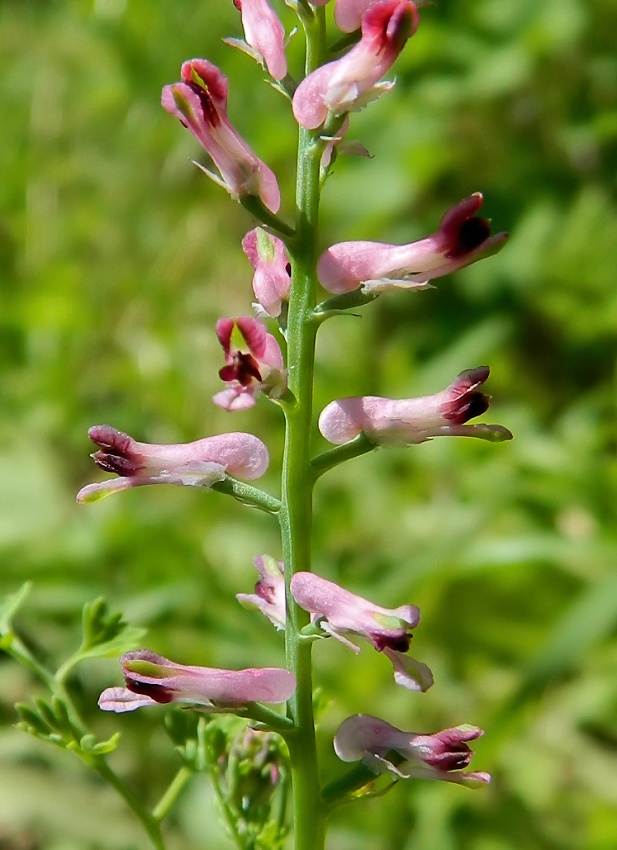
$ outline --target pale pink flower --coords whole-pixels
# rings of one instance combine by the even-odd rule
[[[307,572],[298,572],[292,578],[290,587],[292,595],[300,607],[309,612],[321,629],[355,651],[360,650],[348,637],[356,637],[369,641],[377,651],[383,651],[393,664],[396,682],[411,690],[427,690],[433,683],[433,677],[428,667],[406,655],[411,641],[411,630],[419,623],[420,613],[418,608],[412,605],[401,606],[395,609],[383,608],[313,573]]]
[[[179,486],[191,486],[210,487],[215,483],[224,479],[227,474],[250,480],[262,476],[269,465],[269,453],[264,443],[252,434],[237,432],[208,437],[190,443],[163,445],[138,442],[128,435],[108,425],[90,427],[88,434],[90,438],[99,448],[92,456],[97,466],[120,477],[103,482],[87,485],[76,495],[79,503],[96,501],[112,493],[134,487],[155,484],[171,484]]]
[[[367,10],[379,0],[336,0],[334,17],[338,28],[345,32],[352,32],[358,29],[361,25],[362,17]]]
[[[210,156],[220,175],[202,167],[206,174],[228,191],[233,198],[237,200],[248,195],[257,195],[269,210],[276,214],[280,206],[280,191],[274,174],[256,155],[230,122],[227,115],[228,80],[217,67],[204,59],[194,59],[183,63],[181,70],[181,82],[165,86],[162,93],[162,106],[179,120],[194,135]]]
[[[345,32],[352,32],[356,30],[360,27],[363,14],[367,11],[369,7],[381,1],[379,0],[336,0],[334,16],[338,28]],[[330,0],[312,0],[314,6],[322,6],[327,4]]]
[[[462,725],[428,735],[402,731],[383,720],[369,715],[359,715],[350,716],[340,726],[334,739],[334,750],[343,762],[363,761],[375,773],[390,773],[397,777],[440,780],[478,788],[489,783],[491,778],[488,773],[462,771],[470,763],[473,753],[466,742],[479,738],[483,733],[482,729],[469,725]]]
[[[361,108],[367,103],[392,87],[392,82],[378,82],[390,68],[408,39],[416,30],[418,23],[417,5],[409,0],[385,0],[371,7],[362,17],[362,36],[360,41],[343,57],[320,67],[307,76],[299,85],[294,95],[292,105],[295,118],[301,126],[307,129],[316,129],[324,123],[330,111],[338,116]]]
[[[291,281],[291,266],[285,246],[281,239],[268,233],[261,228],[257,227],[246,234],[242,242],[243,250],[254,270],[253,283],[253,289],[259,306],[271,317],[278,317],[282,310],[282,302],[288,298]]]
[[[238,601],[246,608],[258,610],[262,613],[274,624],[277,629],[285,628],[286,614],[284,570],[284,564],[268,555],[263,555],[255,558],[254,563],[260,575],[253,594],[235,594]]]
[[[428,396],[405,399],[394,399],[372,396],[342,398],[332,402],[324,408],[319,418],[319,430],[328,441],[335,444],[342,444],[351,440],[363,433],[376,444],[389,445],[407,445],[420,443],[437,436],[470,436],[496,442],[512,439],[512,435],[504,426],[480,424],[466,425],[467,420],[486,412],[490,398],[479,390],[489,376],[489,366],[484,366],[462,372],[445,390]]]
[[[448,210],[441,221],[439,231],[419,241],[403,245],[364,241],[336,243],[323,253],[318,261],[318,277],[323,287],[331,293],[347,293],[361,286],[366,293],[379,294],[386,291],[399,289],[406,290],[427,288],[431,280],[449,274],[478,260],[495,253],[503,247],[508,234],[502,233],[491,236],[491,222],[476,215],[483,202],[482,194],[475,193]]]
[[[144,707],[172,703],[190,704],[211,709],[221,709],[238,707],[251,702],[282,703],[286,701],[293,693],[296,683],[295,676],[289,671],[279,668],[251,668],[238,671],[196,666],[188,666],[177,664],[149,650],[145,649],[127,653],[120,659],[126,686],[109,688],[101,693],[98,706],[105,711],[125,712]]]
[[[233,0],[235,6],[240,11],[245,38],[244,42],[234,39],[225,39],[226,43],[239,47],[267,68],[269,74],[277,81],[284,79],[287,74],[287,63],[285,53],[285,30],[279,19],[269,4],[266,0]]]
[[[272,398],[280,398],[287,390],[287,380],[282,352],[274,336],[268,333],[262,322],[252,317],[241,317],[236,319],[228,318],[220,319],[216,325],[216,333],[225,354],[226,365],[219,371],[219,375],[227,385],[227,389],[216,394],[213,398],[215,404],[229,411],[245,410],[255,405],[255,397],[261,392]]]

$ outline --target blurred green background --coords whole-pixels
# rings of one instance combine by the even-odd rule
[[[505,424],[516,436],[508,445],[449,439],[360,458],[326,475],[316,491],[316,570],[389,607],[413,601],[423,611],[413,653],[433,668],[437,684],[423,696],[395,687],[387,661],[367,648],[357,657],[329,641],[315,647],[316,677],[327,699],[321,734],[325,777],[342,771],[331,749],[332,732],[349,713],[375,713],[406,729],[429,731],[467,721],[485,728],[473,765],[494,774],[494,784],[484,794],[438,783],[402,783],[385,798],[343,810],[333,818],[328,850],[607,850],[617,847],[617,654],[616,489],[614,394],[617,329],[617,3],[613,0],[444,0],[423,9],[420,29],[396,65],[396,90],[353,118],[350,136],[364,141],[375,159],[340,158],[323,197],[323,245],[352,237],[406,242],[433,231],[445,209],[473,191],[484,191],[486,214],[512,237],[505,251],[418,294],[388,294],[353,318],[331,321],[319,333],[317,411],[335,396],[366,393],[408,397],[442,389],[460,370],[489,362],[493,403],[484,420]],[[292,210],[294,129],[286,102],[267,85],[251,59],[221,44],[220,37],[241,34],[233,2],[107,0],[2,0],[0,7],[1,116],[0,259],[2,271],[0,413],[0,509],[1,593],[13,592],[28,578],[35,584],[17,626],[30,647],[54,665],[78,645],[81,606],[101,594],[149,633],[145,645],[185,663],[240,667],[282,663],[282,639],[265,620],[238,607],[233,595],[253,587],[255,554],[281,555],[274,523],[217,493],[151,487],[90,506],[75,506],[74,494],[84,483],[104,477],[91,465],[86,428],[105,421],[143,440],[175,443],[223,430],[251,430],[270,444],[273,462],[263,486],[276,493],[281,441],[280,412],[265,401],[253,412],[228,415],[210,404],[222,358],[212,327],[217,317],[249,311],[251,271],[238,243],[253,222],[188,161],[202,155],[193,139],[158,104],[162,85],[177,80],[182,59],[206,55],[229,74],[231,119],[281,179],[286,217]],[[148,844],[120,801],[75,759],[14,729],[13,703],[43,692],[29,674],[5,656],[0,659],[0,842],[1,850],[123,850]],[[82,664],[77,682],[82,707],[101,737],[122,730],[122,744],[112,761],[148,801],[155,801],[179,764],[155,711],[120,717],[103,715],[95,708],[98,691],[121,680],[116,662]],[[198,779],[183,798],[169,825],[170,848],[231,847],[216,821],[211,791]],[[299,68],[299,37],[290,47],[292,68]]]

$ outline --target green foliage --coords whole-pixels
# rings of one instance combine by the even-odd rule
[[[17,704],[16,708],[19,719],[18,728],[34,736],[67,750],[74,752],[87,761],[96,756],[107,755],[115,750],[119,741],[120,733],[115,734],[105,741],[97,742],[93,734],[82,734],[78,726],[71,720],[68,705],[57,696],[48,701],[38,697],[35,701],[35,708],[24,704]]]
[[[479,189],[496,228],[512,232],[504,252],[414,295],[391,294],[357,310],[363,317],[334,319],[319,331],[317,409],[342,394],[417,395],[442,389],[460,369],[490,362],[491,419],[512,429],[515,441],[497,446],[446,440],[362,456],[323,476],[317,489],[315,542],[322,574],[388,606],[412,602],[423,610],[413,652],[435,670],[437,684],[425,696],[398,692],[385,659],[366,651],[356,658],[330,640],[315,645],[316,679],[329,699],[320,716],[324,776],[334,779],[344,771],[329,743],[338,724],[351,712],[375,713],[404,728],[427,731],[467,721],[486,728],[473,764],[496,775],[487,793],[402,781],[380,802],[342,809],[333,816],[331,844],[338,850],[611,850],[617,842],[617,675],[615,396],[617,221],[617,8],[599,0],[447,0],[422,9],[422,26],[396,66],[397,88],[352,120],[352,136],[365,142],[374,160],[340,157],[325,193],[323,234],[328,241],[363,238],[405,242],[434,230],[445,208]],[[238,244],[252,221],[188,162],[201,154],[188,136],[158,105],[161,86],[176,79],[181,60],[200,54],[223,66],[230,79],[230,113],[240,129],[279,176],[290,215],[293,178],[285,157],[295,140],[285,100],[265,84],[249,58],[220,44],[219,37],[240,32],[233,4],[8,0],[0,8],[0,51],[3,74],[0,211],[1,310],[0,315],[0,553],[2,558],[0,823],[10,837],[29,831],[43,850],[127,848],[123,803],[108,800],[77,762],[14,729],[13,703],[28,700],[39,679],[36,669],[18,666],[10,655],[25,650],[55,670],[75,655],[84,605],[84,640],[69,682],[91,733],[73,730],[52,696],[21,707],[21,720],[33,734],[89,754],[122,738],[117,767],[149,802],[163,794],[181,763],[196,766],[196,727],[169,739],[159,733],[164,708],[117,718],[99,713],[97,693],[122,679],[113,657],[142,639],[131,629],[148,628],[150,647],[186,663],[238,667],[281,663],[282,637],[264,620],[238,607],[234,595],[255,583],[252,557],[265,551],[280,557],[274,522],[218,493],[159,488],[123,493],[96,506],[74,506],[77,488],[98,475],[88,457],[87,426],[106,421],[146,441],[177,441],[226,430],[252,430],[269,444],[275,468],[280,451],[280,420],[272,404],[230,417],[210,404],[222,359],[212,328],[217,316],[247,313],[251,272]],[[197,824],[191,812],[212,802],[197,782],[181,797],[170,821],[170,847],[231,846],[210,817]],[[123,618],[92,602],[103,593]],[[26,604],[21,603],[24,578],[33,582]],[[316,437],[315,454],[328,448]]]
[[[134,647],[145,636],[145,629],[132,627],[124,621],[121,612],[110,613],[105,599],[101,597],[91,603],[86,603],[83,610],[82,619],[83,638],[77,654],[83,659],[95,657],[115,657],[130,648]]]

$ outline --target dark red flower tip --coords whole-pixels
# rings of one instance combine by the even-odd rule
[[[454,259],[465,256],[473,251],[485,242],[489,237],[491,233],[491,224],[489,220],[477,217],[474,217],[462,222],[458,230],[453,246],[445,255],[447,259]]]
[[[159,684],[149,683],[140,680],[125,676],[125,682],[128,690],[134,693],[148,696],[155,701],[162,704],[167,704],[172,702],[174,698],[174,692]]]
[[[261,382],[262,378],[257,361],[251,354],[241,352],[237,352],[233,357],[233,362],[228,364],[220,369],[218,374],[221,379],[226,382],[238,381],[241,386],[250,386],[254,380]]]
[[[133,476],[139,473],[144,467],[143,463],[138,461],[133,457],[118,455],[110,452],[102,451],[97,451],[91,455],[97,466],[107,472],[113,473],[125,477]]]
[[[408,633],[397,637],[380,635],[373,635],[372,638],[373,644],[378,651],[382,651],[386,648],[399,652],[405,653],[409,650],[412,637],[412,635]]]

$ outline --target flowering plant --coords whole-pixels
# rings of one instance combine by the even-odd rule
[[[133,648],[139,636],[99,603],[84,614],[84,645],[54,679],[52,704],[20,708],[23,728],[75,751],[121,793],[143,824],[155,848],[165,847],[161,824],[192,775],[200,769],[211,774],[230,830],[239,848],[279,847],[291,828],[295,850],[323,850],[329,812],[379,780],[384,792],[400,779],[438,779],[470,786],[487,785],[488,773],[464,771],[473,756],[468,744],[483,734],[479,728],[463,724],[432,733],[408,733],[373,715],[362,714],[343,719],[332,743],[341,762],[359,762],[352,771],[323,781],[319,769],[312,662],[313,646],[333,638],[357,652],[359,640],[387,658],[410,703],[434,684],[430,668],[409,654],[413,632],[420,624],[420,610],[405,599],[392,608],[369,600],[317,573],[312,553],[313,491],[319,478],[338,465],[383,446],[405,448],[441,436],[474,436],[495,443],[512,438],[502,425],[467,422],[487,411],[490,399],[481,389],[490,375],[486,366],[463,370],[448,387],[431,395],[400,399],[356,395],[333,400],[319,413],[313,406],[315,351],[320,326],[393,290],[426,290],[432,282],[502,248],[506,234],[491,235],[490,221],[477,215],[484,201],[478,191],[447,209],[435,234],[406,245],[351,240],[324,248],[319,225],[320,196],[340,154],[361,151],[346,141],[354,113],[393,88],[395,82],[382,80],[420,26],[419,7],[413,0],[336,0],[334,15],[340,42],[330,50],[325,2],[286,0],[305,39],[305,70],[289,69],[284,25],[267,0],[236,0],[245,38],[228,42],[252,55],[290,103],[290,119],[298,124],[296,204],[281,195],[276,175],[240,134],[228,117],[228,82],[221,70],[204,58],[183,62],[179,81],[164,87],[161,104],[203,147],[209,163],[198,167],[254,217],[241,245],[251,266],[256,316],[222,317],[214,329],[225,360],[218,373],[225,386],[212,400],[230,414],[269,402],[280,408],[285,434],[279,493],[276,497],[249,483],[264,475],[271,459],[265,443],[250,433],[230,432],[170,446],[140,442],[108,425],[90,428],[96,465],[118,477],[83,487],[77,501],[88,502],[137,486],[164,483],[219,491],[265,513],[280,529],[281,553],[255,558],[260,577],[253,593],[237,593],[242,606],[263,613],[285,636],[285,657],[280,666],[228,670],[174,662],[151,650]],[[102,710],[121,713],[148,706],[181,705],[194,719],[171,730],[184,759],[183,770],[159,805],[150,811],[112,770],[105,759],[118,740],[91,741],[71,705],[65,682],[76,662],[93,655],[119,654],[124,686],[110,685],[99,697]],[[316,422],[323,437],[336,447],[311,454]],[[230,713],[243,719],[242,730],[226,737]],[[273,799],[292,797],[290,823]],[[26,650],[14,644],[11,651],[26,659]]]

